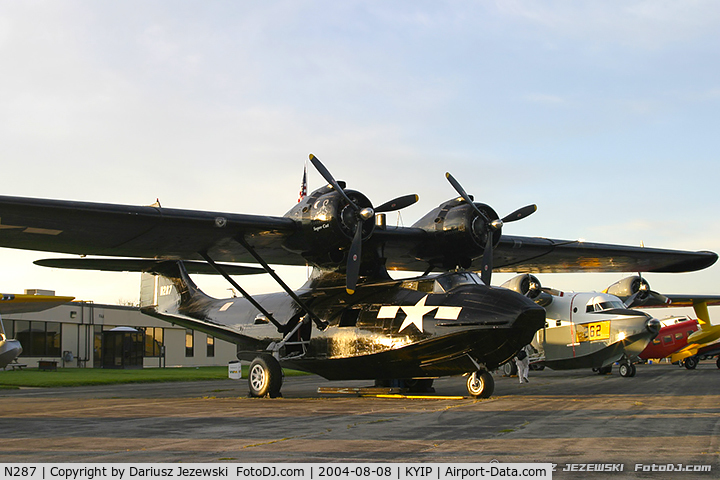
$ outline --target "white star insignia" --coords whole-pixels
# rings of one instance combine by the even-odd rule
[[[435,306],[426,306],[425,303],[427,296],[427,294],[413,306],[404,306],[400,307],[407,316],[404,320],[399,330],[399,332],[403,330],[413,323],[416,326],[420,332],[424,332],[423,327],[423,316],[439,307]]]

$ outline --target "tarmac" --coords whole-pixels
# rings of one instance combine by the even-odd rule
[[[366,386],[369,382],[329,382],[317,376],[286,377],[280,399],[248,398],[246,380],[230,380],[58,388],[28,388],[0,391],[0,462],[101,462],[105,463],[180,462],[426,462],[439,463],[512,462],[550,462],[558,466],[553,478],[716,478],[720,469],[720,372],[712,359],[691,370],[668,364],[640,365],[635,378],[622,378],[615,367],[612,375],[600,376],[589,371],[531,371],[530,383],[520,384],[517,378],[495,374],[495,394],[489,399],[479,400],[467,397],[463,376],[435,380],[436,393],[430,398],[384,398],[316,393],[319,386]],[[572,464],[623,464],[623,476],[596,473],[562,472]],[[634,472],[638,465],[711,466],[711,472],[693,473]]]

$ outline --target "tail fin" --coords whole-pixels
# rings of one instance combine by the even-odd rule
[[[189,276],[182,261],[167,261],[159,264],[152,269],[152,273],[142,272],[140,298],[140,307],[144,310],[150,310],[160,314],[169,315],[182,315],[197,318],[204,318],[213,301],[214,300],[199,289]]]
[[[148,273],[143,272],[141,280],[141,311],[146,314],[180,326],[200,331],[231,343],[246,342],[247,338],[242,335],[230,326],[212,320],[212,310],[214,305],[216,310],[218,301],[202,292],[191,279],[183,261],[163,261],[154,266]]]

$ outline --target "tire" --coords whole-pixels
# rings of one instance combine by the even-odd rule
[[[263,397],[268,396],[272,398],[280,396],[280,391],[282,384],[282,369],[278,361],[270,355],[262,355],[255,358],[250,366],[248,377],[249,393],[251,397]]]
[[[607,365],[609,366],[602,367],[596,370],[599,375],[606,375],[611,373],[612,371],[612,365]]]
[[[691,370],[696,368],[698,364],[698,358],[694,356],[690,356],[692,357],[685,358],[683,363],[686,369],[687,369]]]
[[[619,366],[619,372],[622,377],[634,377],[636,373],[636,368],[633,364],[625,363],[621,363]]]
[[[716,362],[716,365],[719,370],[720,368],[720,356],[718,356],[718,358]]]
[[[408,379],[404,381],[405,386],[410,393],[435,393],[433,386],[434,379]]]
[[[481,370],[482,371],[474,372],[468,376],[466,384],[469,395],[476,398],[489,398],[492,394],[494,390],[494,380],[491,374],[487,371]]]
[[[509,377],[513,375],[517,375],[518,371],[517,366],[515,362],[511,360],[502,365],[502,371],[503,375]]]

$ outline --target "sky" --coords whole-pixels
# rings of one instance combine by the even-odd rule
[[[420,202],[388,218],[388,224],[410,225],[440,203],[457,195],[443,176],[449,170],[477,200],[492,205],[501,216],[531,202],[539,206],[535,215],[504,227],[506,234],[720,252],[717,184],[720,174],[720,3],[709,0],[665,1],[342,1],[22,1],[0,0],[0,153],[3,195],[147,205],[158,199],[166,207],[282,216],[296,202],[304,163],[311,152],[335,175],[379,204],[402,194],[418,193]],[[34,266],[33,260],[60,255],[0,248],[0,291],[15,294],[34,287],[99,303],[137,302],[139,274],[64,271]],[[645,274],[653,289],[666,293],[720,294],[720,265],[692,274]],[[565,290],[601,290],[625,274],[540,274],[543,285]],[[224,280],[204,276],[196,282],[213,296],[229,296]],[[240,285],[253,293],[277,290],[271,279],[243,278]],[[292,287],[300,287],[307,273],[305,268],[277,268]],[[319,188],[325,181],[309,166],[309,189]],[[497,274],[493,284],[511,277]]]

